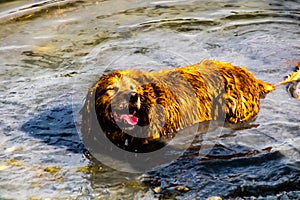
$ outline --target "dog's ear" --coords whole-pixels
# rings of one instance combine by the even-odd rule
[[[145,92],[151,92],[157,94],[155,95],[159,95],[161,93],[165,93],[168,89],[168,88],[160,83],[154,82],[150,83],[148,83],[141,85],[142,90]]]
[[[95,85],[97,89],[96,97],[97,95],[97,97],[101,96],[108,91],[110,91],[108,95],[111,96],[114,94],[116,89],[115,88],[116,83],[118,82],[122,75],[118,71],[114,71],[108,74],[105,74],[100,77],[98,81]],[[113,94],[110,94],[112,89],[113,93],[112,91]]]
[[[167,86],[160,83],[154,82],[150,83],[148,83],[141,86],[138,90],[138,92],[140,95],[142,103],[145,103],[149,105],[150,106],[152,106],[156,104],[160,104],[164,106],[166,106],[170,104],[170,102],[177,102],[178,100],[176,96],[172,90],[172,88],[168,88]]]

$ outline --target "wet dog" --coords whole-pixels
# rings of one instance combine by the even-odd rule
[[[136,70],[124,70],[114,71],[101,77],[96,84],[91,87],[87,96],[85,104],[82,110],[83,123],[82,124],[82,130],[87,136],[89,140],[97,139],[97,135],[105,134],[105,137],[121,148],[131,151],[138,152],[144,152],[146,147],[150,144],[154,144],[162,138],[174,137],[175,133],[184,128],[194,124],[214,120],[224,121],[235,124],[246,122],[255,118],[259,111],[260,107],[260,98],[275,89],[275,85],[256,79],[253,74],[243,67],[234,66],[229,63],[221,62],[214,60],[205,60],[200,63],[189,66],[158,71],[148,72]],[[101,128],[97,127],[99,124]]]
[[[148,72],[136,70],[118,70],[102,76],[90,89],[86,98],[85,104],[82,110],[82,126],[83,140],[85,144],[103,145],[103,139],[107,138],[115,145],[123,149],[134,152],[148,152],[165,146],[161,139],[174,137],[177,132],[182,129],[198,123],[203,123],[213,121],[223,121],[233,124],[237,124],[253,120],[258,114],[260,107],[260,98],[264,96],[275,89],[275,85],[257,79],[244,67],[233,66],[232,64],[213,60],[205,60],[199,63],[189,66],[158,71]],[[289,84],[299,80],[300,70],[298,69],[279,84]]]

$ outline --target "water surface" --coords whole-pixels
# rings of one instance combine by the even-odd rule
[[[205,58],[216,59],[247,67],[257,78],[273,83],[279,82],[293,69],[292,65],[300,59],[300,43],[299,39],[300,23],[300,4],[296,1],[185,1],[114,1],[51,1],[0,1],[0,77],[1,112],[0,129],[0,198],[9,199],[49,198],[58,199],[90,198],[95,199],[148,199],[159,198],[204,199],[210,196],[221,196],[225,198],[244,198],[299,199],[300,171],[300,133],[299,128],[300,116],[299,101],[289,96],[283,85],[262,100],[262,108],[253,128],[249,129],[235,130],[226,127],[220,137],[210,137],[209,143],[217,146],[205,156],[201,156],[196,147],[188,151],[183,157],[167,166],[157,167],[142,175],[116,171],[86,158],[80,138],[80,117],[78,113],[83,103],[87,90],[103,73],[116,69],[134,68],[149,70],[181,66],[196,63]]]

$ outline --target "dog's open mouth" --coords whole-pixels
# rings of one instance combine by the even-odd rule
[[[111,111],[110,115],[111,117],[119,127],[120,128],[126,130],[132,130],[137,125],[139,118],[131,114],[122,114],[112,113]]]

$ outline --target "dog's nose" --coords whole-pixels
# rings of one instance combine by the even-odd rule
[[[127,94],[127,98],[130,99],[133,97],[134,97],[138,94],[135,92],[128,92]]]
[[[123,110],[128,109],[128,102],[124,102],[119,104],[119,109]]]
[[[124,104],[120,104],[119,107],[120,109],[124,109],[125,107],[125,105]]]

